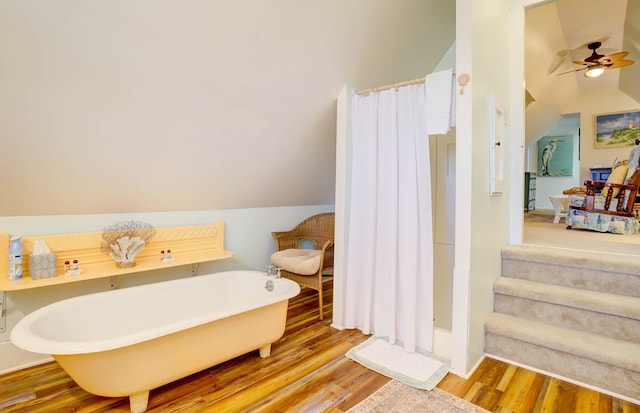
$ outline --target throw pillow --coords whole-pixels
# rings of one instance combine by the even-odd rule
[[[613,170],[607,179],[607,183],[623,184],[626,178],[629,167],[625,164],[621,164]],[[620,188],[610,188],[613,190],[612,195],[612,199],[616,197],[620,191]],[[605,187],[602,191],[602,196],[606,197],[608,193],[609,187]]]

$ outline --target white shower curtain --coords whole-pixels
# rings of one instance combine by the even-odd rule
[[[348,232],[345,259],[345,327],[361,329],[364,333],[388,338],[391,343],[402,342],[406,351],[414,352],[417,347],[431,352],[433,340],[433,249],[429,149],[426,127],[425,84],[415,84],[364,95],[354,95],[352,99],[352,133],[350,198]]]

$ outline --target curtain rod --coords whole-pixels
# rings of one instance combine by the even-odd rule
[[[425,77],[420,78],[386,85],[377,87],[360,90],[356,90],[355,93],[357,95],[364,95],[378,92],[390,89],[416,84],[420,84],[425,82]],[[455,75],[455,70],[452,74]]]
[[[415,79],[401,82],[392,84],[385,85],[377,87],[361,90],[357,90],[354,94],[360,95],[364,95],[390,89],[406,86],[414,84],[420,84],[425,82],[425,78]]]

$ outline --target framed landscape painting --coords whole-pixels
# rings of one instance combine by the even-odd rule
[[[595,128],[596,132],[595,143],[595,148],[610,148],[628,146],[635,146],[635,139],[640,139],[640,111],[632,111],[598,115],[595,116]]]
[[[550,177],[561,176],[573,176],[573,142],[574,138],[571,136],[559,136],[557,137],[543,137],[538,140],[538,176],[546,176]]]

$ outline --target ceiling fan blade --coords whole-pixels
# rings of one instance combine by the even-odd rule
[[[587,69],[590,66],[585,66],[585,67],[561,73],[558,74],[558,76],[565,74],[577,72]]]
[[[603,60],[607,60],[612,61],[621,60],[629,54],[629,53],[625,51],[620,52],[608,55],[603,56],[605,57],[600,58],[600,59],[601,64]]]
[[[552,61],[547,72],[547,75],[554,73],[566,60],[568,60],[569,55],[569,51],[567,50],[564,50],[557,52],[553,62]]]
[[[606,69],[615,69],[631,65],[635,62],[632,60],[617,60],[619,61],[615,61],[610,64],[606,64]]]

